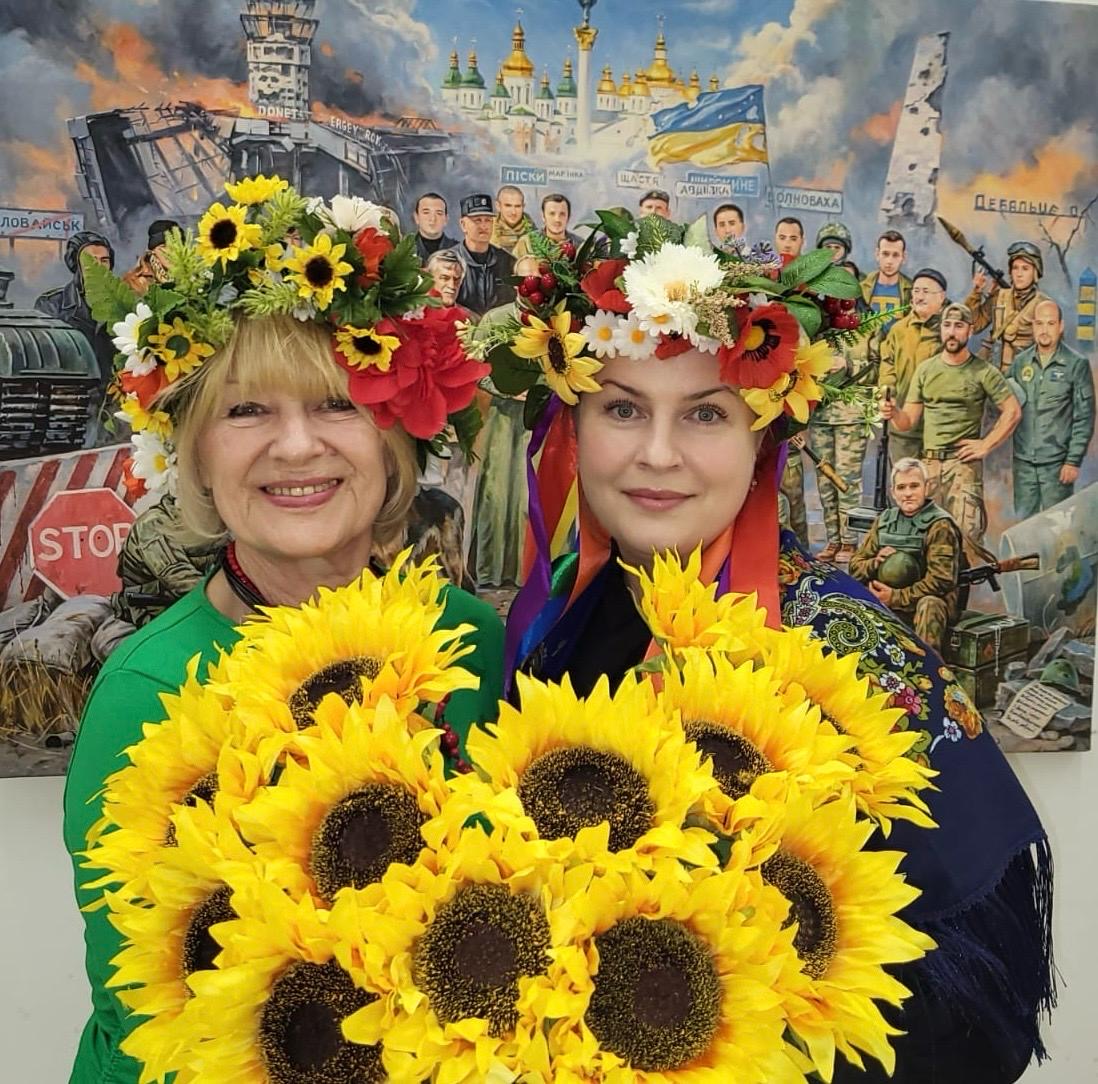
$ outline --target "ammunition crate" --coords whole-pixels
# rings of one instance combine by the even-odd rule
[[[1003,659],[1025,654],[1029,646],[1030,623],[1024,619],[1003,615],[968,612],[951,628],[943,645],[943,657],[951,666],[974,670]]]
[[[998,663],[994,660],[974,669],[957,666],[953,667],[957,682],[963,687],[978,708],[985,708],[993,705],[996,699],[996,691],[1009,664],[1016,661],[1025,662],[1028,654],[1024,650],[1013,655],[999,657]]]

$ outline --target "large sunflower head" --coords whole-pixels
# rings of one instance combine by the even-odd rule
[[[764,892],[756,874],[736,865],[723,872],[703,869],[684,881],[676,862],[659,861],[650,875],[637,870],[600,875],[554,911],[553,936],[558,945],[550,975],[557,990],[571,990],[579,1011],[561,1018],[549,1035],[554,1068],[600,1079],[670,1084],[707,1079],[733,1080],[740,1084],[767,1084],[780,1080],[800,1080],[784,1052],[783,990],[796,974],[797,963],[788,932],[781,929],[784,908],[776,893]]]
[[[359,328],[348,324],[338,330],[335,335],[339,353],[347,365],[356,369],[365,369],[374,367],[381,372],[388,372],[394,352],[400,348],[402,342],[398,336],[382,334],[373,328]]]
[[[214,353],[214,348],[208,344],[195,339],[193,331],[185,325],[181,317],[175,317],[171,324],[160,323],[158,331],[149,336],[149,346],[164,363],[166,382],[171,383],[201,365],[205,359]]]
[[[787,994],[788,1024],[807,1047],[814,1064],[826,1081],[831,1079],[836,1049],[861,1067],[860,1051],[877,1058],[891,1075],[896,1060],[887,1038],[898,1033],[887,1024],[874,1001],[882,1000],[896,1006],[910,993],[883,968],[917,959],[935,946],[933,942],[897,917],[897,913],[919,895],[896,870],[902,853],[864,849],[874,827],[871,821],[857,819],[855,802],[848,796],[817,804],[811,794],[793,792],[787,798],[779,830],[761,867],[762,877],[788,902],[787,926],[794,931],[794,945],[802,968],[797,981]]]
[[[298,297],[314,303],[318,311],[324,311],[331,305],[335,291],[346,291],[346,278],[353,270],[353,266],[342,259],[347,249],[345,243],[333,244],[331,236],[323,232],[318,234],[312,244],[294,250],[283,262],[283,267],[288,277],[298,287]]]
[[[583,334],[571,332],[571,316],[561,305],[547,323],[532,314],[512,345],[512,350],[518,357],[539,361],[549,386],[566,404],[575,405],[578,401],[577,392],[598,392],[601,388],[593,376],[604,366],[594,358],[583,356],[586,341]]]
[[[141,901],[133,900],[126,890],[107,894],[111,921],[123,936],[124,948],[112,961],[115,972],[108,984],[127,1008],[146,1019],[123,1040],[123,1050],[144,1064],[150,1080],[179,1069],[185,1060],[190,1012],[194,1004],[187,980],[196,972],[212,969],[221,950],[213,928],[235,917],[228,880],[237,869],[267,878],[289,891],[306,891],[300,873],[283,860],[261,864],[241,839],[223,805],[216,810],[202,802],[194,807],[178,807],[171,817],[178,845],[158,848],[151,866]]]
[[[757,782],[776,772],[807,787],[826,790],[850,775],[850,768],[839,760],[850,739],[823,728],[807,704],[796,705],[782,700],[774,674],[769,668],[754,669],[750,661],[736,666],[730,659],[696,650],[682,652],[681,665],[671,668],[664,676],[660,700],[668,713],[678,712],[687,741],[693,743],[710,764],[725,798],[733,803],[731,808],[717,802],[709,802],[709,814],[718,816],[726,829],[731,829],[745,817],[759,811],[760,800],[768,809],[776,793],[769,783],[760,791]]]
[[[372,1084],[386,1079],[378,1047],[349,1041],[342,1030],[343,1023],[377,996],[357,983],[336,959],[337,942],[324,912],[320,912],[309,894],[295,900],[272,881],[239,870],[232,881],[231,905],[237,917],[217,927],[216,936],[223,947],[216,969],[196,972],[188,979],[195,996],[183,1033],[190,1050],[188,1065],[198,1079],[239,1081],[243,1084],[330,1084],[350,1080]]]
[[[724,652],[739,661],[755,656],[759,632],[765,625],[766,613],[757,607],[757,597],[727,593],[718,597],[716,584],[703,584],[700,579],[701,565],[701,546],[692,552],[684,567],[675,551],[655,555],[651,569],[625,567],[637,577],[641,591],[640,610],[654,637],[664,649],[673,652],[692,647]]]
[[[242,831],[261,857],[290,860],[307,873],[311,888],[318,898],[331,903],[342,888],[361,888],[379,881],[393,863],[414,863],[425,844],[425,834],[437,842],[443,833],[437,822],[449,795],[439,751],[431,747],[438,732],[426,729],[410,734],[407,722],[386,698],[374,709],[331,699],[319,708],[319,725],[300,737],[297,748],[301,759],[288,758],[276,783],[260,790],[252,801],[235,812]],[[338,725],[326,725],[328,715],[340,715]]]
[[[437,628],[445,606],[440,596],[444,587],[434,564],[404,576],[406,553],[397,558],[389,572],[379,578],[367,569],[357,581],[336,590],[321,589],[315,598],[299,607],[266,608],[261,619],[247,623],[225,666],[228,683],[237,695],[238,711],[247,724],[292,735],[312,725],[318,708],[328,695],[372,707],[387,696],[403,716],[410,717],[420,702],[438,703],[454,690],[476,688],[478,679],[455,664],[472,650],[460,640],[472,627]]]
[[[198,251],[207,265],[211,266],[220,261],[223,267],[236,260],[241,253],[257,246],[263,234],[260,225],[246,222],[247,208],[236,203],[226,207],[219,203],[213,203],[198,222]]]
[[[231,699],[215,687],[197,682],[198,657],[189,664],[187,679],[177,694],[163,697],[167,718],[161,723],[145,723],[143,738],[125,751],[131,763],[107,778],[103,796],[103,815],[89,831],[90,850],[85,854],[85,867],[105,871],[85,886],[92,889],[127,882],[132,893],[141,895],[145,877],[161,845],[175,843],[172,813],[175,807],[218,802],[229,811],[250,798],[268,778],[273,763],[258,751],[258,736],[247,732],[232,708]],[[224,674],[220,666],[211,667],[211,680],[215,681]]]
[[[868,680],[858,676],[859,654],[836,655],[806,629],[787,629],[766,638],[763,653],[789,703],[807,700],[822,718],[825,728],[851,738],[854,744],[840,757],[854,770],[847,783],[856,799],[860,812],[878,821],[887,835],[892,818],[903,819],[924,827],[934,827],[919,791],[930,787],[935,773],[909,756],[918,740],[918,732],[900,727],[906,717],[902,710],[888,707],[887,694],[872,694]]]
[[[527,1070],[540,1070],[549,1079],[544,1015],[534,1007],[551,1003],[561,1009],[547,978],[551,946],[549,912],[554,901],[575,890],[583,871],[567,873],[515,834],[472,828],[461,835],[454,847],[428,853],[412,867],[394,867],[374,892],[344,893],[335,905],[329,926],[340,936],[340,960],[363,985],[378,991],[380,997],[346,1022],[345,1035],[361,1043],[382,1043],[384,1065],[394,1080],[422,1081],[444,1064],[446,1079],[455,1083],[484,1080],[498,1070],[501,1079],[514,1079]]]
[[[628,675],[612,696],[604,677],[587,698],[577,698],[567,679],[559,686],[518,675],[521,710],[503,704],[498,722],[470,734],[467,750],[484,778],[469,775],[451,783],[460,794],[453,810],[483,811],[493,823],[511,825],[538,842],[541,850],[569,861],[582,859],[617,868],[649,863],[658,854],[675,854],[693,865],[712,864],[711,837],[704,829],[686,825],[689,815],[702,809],[704,799],[717,791],[713,775],[657,700],[650,684]]]

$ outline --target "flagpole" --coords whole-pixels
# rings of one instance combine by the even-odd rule
[[[762,106],[762,112],[764,136],[766,143],[766,167],[768,191],[766,203],[770,206],[772,211],[776,212],[776,201],[771,169],[770,144],[766,126],[765,95],[765,86],[761,88]]]

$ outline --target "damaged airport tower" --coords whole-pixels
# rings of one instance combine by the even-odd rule
[[[151,217],[166,217],[192,223],[210,202],[223,197],[225,181],[256,173],[278,173],[302,191],[327,195],[358,195],[396,208],[405,205],[409,193],[423,179],[445,173],[455,153],[454,138],[427,118],[403,117],[390,123],[362,125],[334,117],[319,119],[312,115],[309,82],[313,40],[320,22],[315,16],[316,0],[247,0],[241,19],[247,50],[247,108],[215,109],[187,101],[114,109],[68,120],[77,160],[77,181],[81,194],[92,204],[102,227],[121,238],[138,237]]]

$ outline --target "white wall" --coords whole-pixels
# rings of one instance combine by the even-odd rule
[[[4,1062],[0,1075],[5,1080],[55,1084],[66,1082],[76,1042],[89,1006],[83,967],[82,925],[73,901],[70,864],[60,837],[62,778],[0,779],[0,830],[4,842],[0,857],[0,1048]],[[1025,1084],[1091,1084],[1098,1079],[1098,1044],[1094,1040],[1094,1006],[1098,1001],[1098,939],[1093,932],[1093,919],[1098,910],[1098,871],[1093,831],[1098,825],[1098,749],[1089,753],[1025,754],[1012,759],[1051,834],[1057,868],[1056,954],[1065,983],[1055,1023],[1046,1033],[1055,1060],[1026,1074]]]

